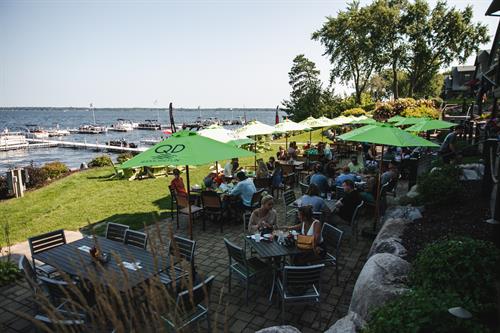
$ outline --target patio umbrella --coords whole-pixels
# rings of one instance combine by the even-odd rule
[[[225,143],[238,139],[238,138],[233,131],[224,128],[218,125],[212,125],[208,127],[199,131],[198,132],[199,135],[210,138],[217,141]]]
[[[425,120],[425,118],[407,117],[409,118],[405,118],[395,123],[394,126],[401,126],[412,125],[417,124]]]
[[[317,119],[311,116],[300,122],[299,123],[311,129],[316,128],[322,128],[326,126],[328,126],[329,125],[322,120],[318,119]],[[310,137],[309,141],[313,140],[312,139],[312,131],[313,130],[309,131],[310,135]],[[330,120],[327,118],[326,118],[326,119]]]
[[[334,118],[331,120],[331,124],[334,125],[343,125],[351,123],[355,120],[354,119],[350,117],[343,116],[339,116],[339,117]]]
[[[232,140],[227,143],[238,147],[239,147],[243,145],[248,144],[255,143],[255,140],[248,138],[244,137],[246,138],[236,139]]]
[[[378,122],[373,119],[367,117],[363,119],[359,119],[352,122],[352,124],[361,124],[366,125],[371,124],[375,124]]]
[[[270,126],[258,121],[254,120],[249,122],[244,126],[236,130],[235,129],[235,134],[240,137],[254,137],[254,140],[257,141],[257,136],[262,135],[268,135],[279,132],[274,127]],[[254,148],[254,154],[255,152],[254,161],[254,165],[256,170],[256,147],[257,143],[255,143]]]
[[[395,123],[405,119],[406,118],[398,115],[397,115],[395,116],[394,116],[388,119],[387,121],[391,123]]]
[[[429,131],[439,129],[444,129],[452,127],[459,125],[457,124],[441,120],[433,119],[423,119],[422,121],[416,124],[405,129],[406,131],[413,132],[418,132]]]
[[[276,132],[284,132],[286,141],[285,146],[287,146],[287,144],[288,132],[301,131],[307,130],[310,129],[306,126],[302,124],[294,122],[288,119],[285,119],[284,121],[275,125],[274,127],[276,130]]]
[[[168,165],[181,166],[185,165],[186,169],[187,187],[189,198],[190,192],[189,165],[202,165],[219,160],[223,160],[238,157],[243,157],[252,156],[254,153],[199,135],[198,133],[190,131],[181,131],[174,134],[169,138],[159,143],[122,164],[122,168],[130,168],[148,166],[159,166]],[[192,239],[192,228],[191,205],[188,205],[189,217],[189,234]]]
[[[376,217],[374,223],[374,230],[376,229],[376,225],[379,217],[380,191],[381,186],[380,181],[382,166],[382,159],[384,151],[384,146],[409,147],[439,147],[438,145],[429,141],[400,129],[387,124],[378,125],[366,125],[352,131],[339,136],[339,138],[346,141],[365,142],[382,145],[382,150],[379,165],[379,172],[377,193],[376,200]]]

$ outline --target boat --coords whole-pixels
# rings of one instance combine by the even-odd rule
[[[25,136],[26,138],[37,139],[45,139],[49,137],[49,133],[38,125],[30,124],[26,124],[27,132]]]
[[[121,140],[111,140],[107,142],[106,141],[106,145],[118,147],[135,148],[137,148],[137,145],[133,143],[129,143],[123,139]]]
[[[55,137],[66,136],[70,135],[70,131],[69,130],[61,129],[60,130],[59,125],[56,125],[56,128],[52,129],[50,129],[47,131],[49,135],[49,137]]]
[[[117,119],[117,122],[112,125],[107,129],[111,131],[124,132],[132,131],[134,129],[133,124],[131,121],[124,119]]]
[[[137,129],[146,130],[157,130],[161,129],[161,127],[160,123],[156,120],[146,120],[143,122],[138,124]]]
[[[98,134],[105,133],[107,132],[107,128],[105,126],[91,125],[83,125],[78,128],[77,133],[82,134]]]
[[[25,136],[20,132],[10,132],[7,130],[2,131],[4,132],[0,132],[0,151],[4,151],[11,150],[27,148],[29,144],[28,143]]]

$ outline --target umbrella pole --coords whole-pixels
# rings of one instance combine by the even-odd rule
[[[379,214],[380,207],[381,187],[381,183],[382,166],[384,150],[384,145],[382,145],[381,157],[380,158],[379,170],[377,186],[376,199],[376,209],[374,222],[373,227],[373,231],[376,232],[376,228],[380,217]]]
[[[186,165],[186,170],[187,186],[188,200],[188,204],[189,230],[190,239],[192,240],[193,239],[192,222],[191,208],[190,195],[190,184],[189,171],[189,167],[190,166]]]
[[[254,139],[255,139],[254,148],[254,166],[255,170],[254,168],[255,174],[257,169],[256,162],[256,156],[257,152],[256,148],[257,142],[257,137],[255,134]]]
[[[287,140],[288,136],[286,132],[285,134],[285,149],[287,152],[288,148],[288,144]]]

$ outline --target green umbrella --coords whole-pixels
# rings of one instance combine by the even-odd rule
[[[409,127],[404,130],[411,132],[418,132],[429,131],[439,129],[444,129],[452,127],[459,125],[457,124],[441,120],[431,119],[426,119],[414,125]]]
[[[421,118],[410,117],[406,118],[405,118],[395,123],[395,126],[401,126],[412,125],[417,124],[425,120],[425,118]]]
[[[376,226],[379,216],[380,192],[380,180],[382,164],[382,159],[384,152],[384,145],[403,147],[439,147],[438,145],[393,126],[386,124],[382,124],[380,125],[367,125],[354,130],[339,136],[338,138],[347,141],[364,142],[382,145],[382,149],[380,161],[379,177],[376,200],[376,217],[374,223],[374,230]]]
[[[376,124],[377,122],[377,121],[371,118],[364,118],[366,119],[361,119],[353,121],[352,124],[362,124],[366,125],[371,124]]]
[[[237,139],[229,141],[228,143],[234,146],[239,147],[246,144],[250,144],[255,143],[255,140],[254,140],[250,138],[240,138],[242,139]]]
[[[387,120],[388,122],[395,123],[405,119],[407,118],[397,115],[392,117]]]
[[[185,165],[187,182],[188,198],[190,193],[189,165],[203,165],[211,162],[238,157],[254,156],[252,152],[202,136],[193,131],[181,131],[171,135],[170,137],[122,164],[122,168],[131,168],[147,166],[155,166],[172,165],[176,166]],[[189,230],[190,236],[192,239],[192,230],[191,205],[189,205]]]

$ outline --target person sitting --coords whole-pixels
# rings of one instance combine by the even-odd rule
[[[269,160],[266,164],[268,170],[272,172],[275,168],[276,162],[275,158],[272,155],[270,158],[269,156]]]
[[[287,159],[287,153],[283,147],[284,146],[279,146],[279,149],[276,155],[277,155],[277,159],[279,160],[286,161]]]
[[[336,176],[339,169],[337,166],[337,162],[336,160],[332,160],[328,162],[327,162],[324,167],[324,174],[329,178],[330,178],[334,179]]]
[[[360,181],[360,177],[352,173],[348,165],[342,168],[342,174],[338,176],[335,180],[336,187],[337,186],[342,186],[343,182],[346,180],[350,180],[353,182]]]
[[[238,158],[233,158],[225,164],[223,174],[224,172],[224,176],[229,178],[233,177],[236,172],[238,171],[239,167],[239,163]]]
[[[356,208],[361,202],[362,200],[360,193],[355,189],[353,180],[347,179],[342,183],[342,185],[344,192],[344,197],[338,200],[336,204],[335,213],[338,216],[343,220],[350,224]]]
[[[459,136],[463,133],[464,129],[464,125],[459,125],[454,128],[454,130],[447,135],[444,140],[439,150],[439,154],[443,160],[444,164],[449,164],[455,157],[458,151],[456,145]]]
[[[391,161],[395,159],[396,155],[396,148],[394,147],[388,147],[384,153],[382,157],[383,160],[387,161]]]
[[[258,231],[262,233],[271,233],[273,230],[278,228],[277,221],[277,211],[273,208],[274,202],[274,198],[270,195],[265,195],[261,200],[261,207],[253,211],[250,218],[248,226],[248,232],[252,234]]]
[[[277,163],[276,162],[275,168],[272,173],[271,177],[272,189],[272,193],[274,196],[274,190],[277,189],[279,194],[279,189],[282,188],[283,184],[283,170],[281,164]]]
[[[395,179],[397,179],[398,175],[398,170],[397,166],[393,163],[389,163],[389,165],[388,170],[384,172],[381,176],[381,185],[384,185]]]
[[[324,146],[323,150],[324,158],[327,161],[331,161],[333,158],[333,156],[330,145],[329,143],[325,143]]]
[[[329,130],[325,131],[325,136],[329,139],[333,141],[335,138],[335,132],[331,129],[327,129]]]
[[[266,163],[264,163],[263,159],[258,159],[257,161],[257,165],[256,178],[269,178],[270,175]]]
[[[304,145],[303,146],[303,150],[306,151],[311,148],[311,143],[310,141],[306,141],[308,142]]]
[[[171,187],[175,190],[175,194],[179,196],[182,196],[187,197],[187,192],[183,182],[183,180],[180,176],[180,170],[176,168],[173,171],[174,178],[172,180],[170,184]]]
[[[217,187],[217,183],[215,181],[216,177],[217,179],[217,175],[216,171],[210,171],[210,173],[205,177],[203,181],[204,185],[207,190],[213,189]]]
[[[300,223],[293,226],[286,228],[289,230],[297,230],[301,235],[310,236],[314,236],[314,246],[313,251],[309,252],[305,252],[293,257],[294,264],[306,264],[322,258],[326,252],[326,248],[321,234],[321,222],[318,220],[313,218],[313,210],[312,206],[301,206],[298,210],[298,218]]]
[[[315,184],[310,184],[307,193],[300,198],[300,206],[312,206],[313,210],[313,212],[324,212],[329,213],[330,211],[323,198],[320,197],[320,192],[318,188]]]
[[[319,154],[319,150],[315,146],[311,146],[306,152],[307,152],[307,155],[317,155]]]
[[[252,195],[256,192],[256,188],[254,184],[252,179],[247,177],[244,171],[239,171],[236,175],[238,182],[234,188],[229,192],[230,195],[235,196],[239,196],[241,199],[244,206],[249,208],[251,205]]]
[[[295,142],[290,142],[289,147],[287,153],[288,158],[291,159],[296,159],[297,157],[297,150],[295,144]]]
[[[329,192],[330,186],[329,186],[327,177],[323,174],[322,175],[321,170],[322,168],[320,163],[316,163],[314,167],[314,173],[310,178],[310,184],[315,184],[318,188],[322,197],[326,196],[326,193]]]
[[[351,156],[351,160],[348,164],[347,166],[348,166],[351,172],[356,173],[360,173],[364,168],[362,164],[358,162],[358,159],[356,155],[352,155],[354,156]]]

